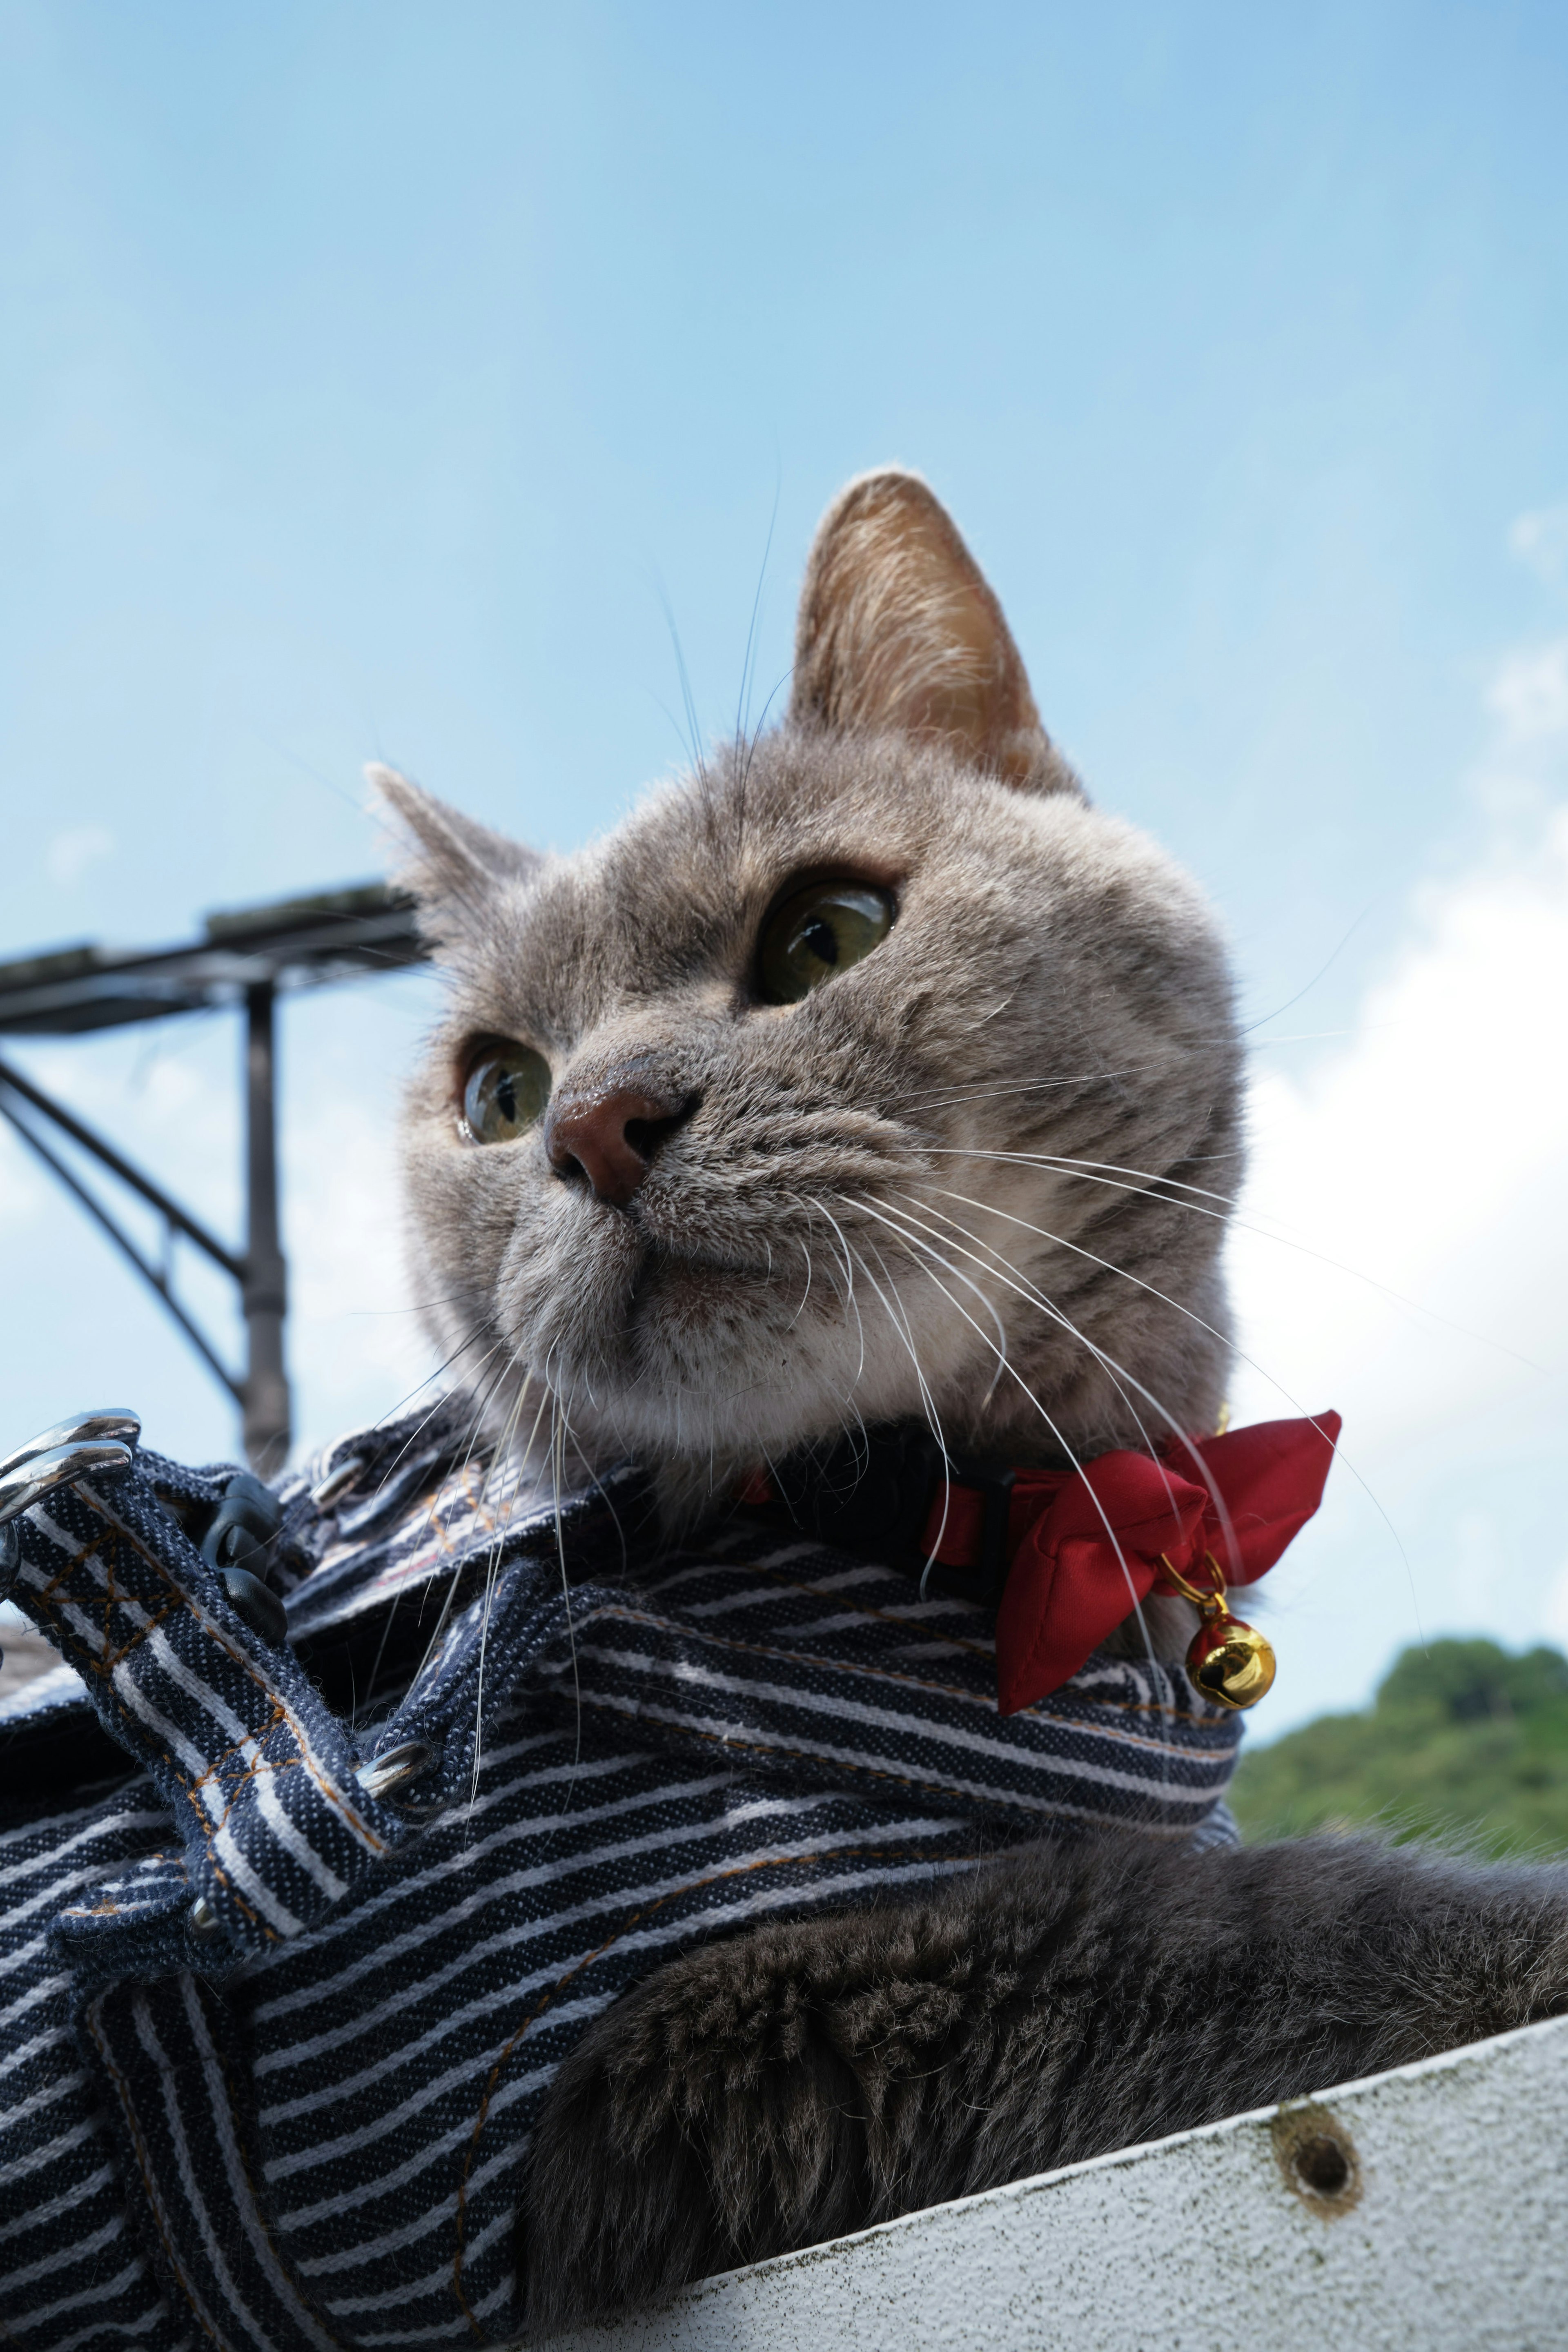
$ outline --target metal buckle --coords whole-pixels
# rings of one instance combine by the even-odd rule
[[[331,1470],[310,1491],[309,1499],[314,1508],[326,1512],[345,1494],[351,1490],[363,1474],[366,1465],[363,1458],[356,1455],[349,1457]]]
[[[0,1459],[0,1480],[7,1479],[23,1465],[42,1455],[72,1445],[110,1439],[133,1447],[140,1437],[141,1424],[138,1415],[127,1410],[107,1409],[58,1423]]]
[[[131,1467],[141,1424],[136,1415],[124,1411],[105,1411],[58,1424],[0,1460],[0,1526],[14,1518],[56,1487],[87,1475],[121,1472]]]
[[[427,1742],[415,1740],[392,1747],[361,1764],[354,1774],[360,1785],[370,1797],[396,1805],[400,1810],[415,1814],[433,1812],[440,1809],[438,1802],[417,1803],[399,1794],[411,1783],[424,1777],[437,1760],[437,1750]]]

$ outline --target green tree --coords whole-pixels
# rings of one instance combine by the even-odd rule
[[[1488,1639],[1449,1640],[1405,1650],[1383,1682],[1370,1711],[1324,1717],[1242,1757],[1231,1798],[1247,1842],[1376,1822],[1399,1838],[1460,1835],[1478,1851],[1496,1855],[1553,1853],[1568,1848],[1568,1657],[1545,1646],[1512,1655]]]

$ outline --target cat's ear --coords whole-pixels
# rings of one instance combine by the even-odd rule
[[[400,848],[393,862],[393,878],[418,900],[425,927],[437,941],[483,923],[485,908],[498,887],[532,877],[546,862],[542,854],[508,839],[423,791],[390,767],[373,762],[365,768],[365,779],[394,820]]]
[[[943,507],[917,475],[888,468],[858,478],[839,495],[818,528],[807,565],[797,620],[792,718],[802,725],[835,732],[892,731],[946,744],[962,757],[1019,787],[1038,792],[1082,789],[1042,727],[1023,664],[996,599]]]

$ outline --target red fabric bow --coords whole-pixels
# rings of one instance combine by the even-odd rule
[[[1188,1580],[1205,1589],[1214,1581],[1204,1559],[1212,1552],[1228,1586],[1247,1584],[1265,1573],[1318,1507],[1342,1423],[1337,1412],[1310,1419],[1279,1420],[1171,1447],[1164,1460],[1128,1450],[1101,1454],[1075,1475],[1019,1471],[1015,1481],[1009,1531],[1012,1562],[996,1623],[998,1706],[1003,1716],[1020,1710],[1065,1683],[1131,1609],[1164,1580],[1162,1555]],[[979,1499],[951,1488],[934,1504],[927,1540],[938,1557],[962,1558],[967,1547],[963,1523]]]

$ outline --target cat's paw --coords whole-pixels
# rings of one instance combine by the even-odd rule
[[[805,1966],[797,1935],[747,1934],[680,1958],[616,2004],[581,2042],[555,2081],[538,2134],[520,2232],[530,2332],[542,2334],[573,2319],[653,2301],[689,2281],[854,2225],[863,2206],[866,2138],[863,2095],[817,1970]]]

